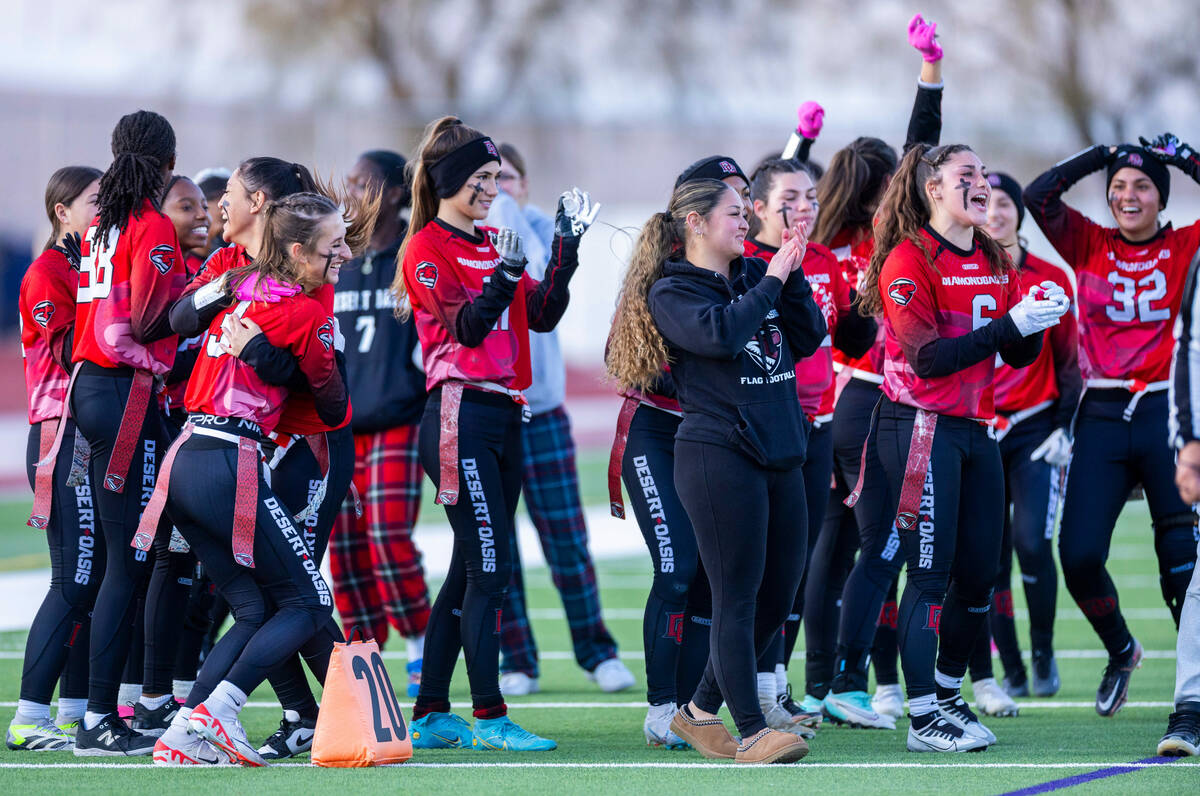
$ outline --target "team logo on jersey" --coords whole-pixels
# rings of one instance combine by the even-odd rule
[[[172,264],[171,259],[174,254],[174,248],[169,245],[163,244],[155,247],[150,251],[149,256],[150,262],[161,274],[165,275],[171,270]]]
[[[723,173],[730,174],[736,174],[736,169],[734,165],[728,161],[724,160],[720,160],[718,164]]]
[[[905,278],[898,278],[889,285],[888,292],[889,297],[897,304],[901,306],[907,305],[914,295],[916,291],[916,285],[912,280]]]
[[[43,328],[47,327],[55,312],[54,304],[48,300],[43,300],[35,305],[31,312],[32,317],[36,323]]]
[[[438,275],[437,266],[430,262],[421,262],[415,269],[415,277],[420,284],[431,290],[435,287]]]
[[[767,334],[757,334],[745,345],[745,350],[758,365],[768,374],[773,374],[777,368],[781,358],[782,334],[775,324],[767,324]]]
[[[334,341],[334,326],[332,320],[326,320],[318,329],[316,333],[318,339],[327,351],[332,348]]]

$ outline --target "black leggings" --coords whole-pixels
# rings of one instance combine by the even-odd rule
[[[228,680],[249,695],[270,672],[292,656],[330,620],[333,608],[332,595],[288,510],[259,473],[254,546],[254,568],[243,567],[234,560],[232,552],[233,503],[236,489],[237,447],[227,441],[194,434],[178,451],[169,487],[167,504],[176,523],[216,586],[230,604],[235,621],[206,658],[186,703],[191,708],[201,703],[222,680]]]
[[[713,619],[709,661],[693,699],[699,709],[715,713],[724,698],[742,736],[747,738],[766,727],[756,692],[756,661],[776,638],[791,607],[803,573],[807,531],[803,470],[799,467],[784,471],[766,470],[741,453],[719,445],[680,440],[676,442],[675,485],[694,528],[699,551],[709,577],[713,601]]]
[[[758,662],[758,672],[773,672],[778,664],[788,665],[798,638],[801,618],[806,618],[806,638],[811,625],[806,614],[806,600],[809,584],[815,581],[817,590],[824,591],[829,570],[824,564],[817,568],[813,567],[813,553],[818,542],[826,508],[830,495],[830,482],[833,464],[832,430],[828,424],[810,428],[805,461],[802,467],[808,515],[807,546],[805,560],[807,564],[790,611],[776,640]],[[829,643],[830,649],[836,637],[837,612],[834,604],[832,620],[820,630],[832,636]],[[820,623],[820,618],[813,617],[815,622]]]
[[[899,531],[907,565],[907,581],[899,612],[901,659],[909,699],[935,694],[934,668],[952,679],[964,677],[969,657],[986,617],[998,568],[1003,524],[1003,474],[998,446],[985,427],[973,420],[939,415],[916,528]],[[884,399],[881,405],[877,432],[880,460],[897,501],[905,474],[916,409]]]
[[[1012,427],[999,444],[1005,475],[1006,500],[1000,566],[988,625],[981,634],[970,668],[972,681],[993,676],[990,641],[994,638],[1007,677],[1014,683],[1024,682],[1027,676],[1015,627],[1011,579],[1014,550],[1019,562],[1029,616],[1032,649],[1048,656],[1052,653],[1057,593],[1057,567],[1053,553],[1053,539],[1063,482],[1063,471],[1041,460],[1033,461],[1029,456],[1054,430],[1052,410],[1048,408]]]
[[[689,697],[698,682],[708,656],[708,631],[711,624],[711,607],[699,616],[688,611],[689,596],[699,578],[706,578],[700,567],[694,532],[676,490],[674,480],[674,437],[680,421],[678,416],[644,405],[637,409],[632,419],[622,465],[622,475],[633,513],[648,547],[653,567],[653,578],[644,613],[643,634],[648,701],[651,705],[674,704]],[[706,643],[695,644],[692,635],[702,634]]]
[[[1151,514],[1162,594],[1177,624],[1196,559],[1196,520],[1191,507],[1183,503],[1174,484],[1174,455],[1166,441],[1168,406],[1166,392],[1146,394],[1141,400],[1129,422],[1121,417],[1131,396],[1124,390],[1088,390],[1079,408],[1059,541],[1059,552],[1066,586],[1113,658],[1128,655],[1133,641],[1119,608],[1117,591],[1106,566],[1114,525],[1134,485],[1142,483]]]
[[[833,421],[835,474],[848,491],[858,482],[864,442],[867,441],[866,471],[862,492],[852,514],[858,531],[859,555],[848,576],[843,590],[837,647],[837,666],[832,690],[836,692],[865,691],[867,686],[867,668],[881,610],[889,590],[893,588],[904,560],[898,533],[894,525],[895,507],[899,496],[891,494],[889,481],[882,468],[876,435],[868,436],[872,413],[881,396],[879,387],[859,379],[851,379],[839,398]]]
[[[456,504],[444,506],[454,534],[454,546],[447,576],[432,609],[426,632],[422,674],[418,703],[448,703],[450,682],[460,648],[464,651],[474,708],[479,712],[503,705],[498,683],[500,612],[512,571],[512,545],[515,515],[522,477],[521,408],[505,395],[466,388],[463,393],[458,426],[459,496]],[[439,455],[441,396],[440,387],[430,393],[419,430],[419,452],[422,465],[437,490],[440,486],[440,459]]]
[[[150,555],[130,546],[142,510],[153,490],[160,458],[166,447],[166,431],[154,400],[149,401],[123,492],[117,493],[101,486],[93,492],[106,551],[105,573],[96,597],[91,626],[88,711],[104,714],[116,712],[120,679],[128,652],[137,597],[143,591],[151,569]],[[102,486],[133,379],[131,370],[102,368],[86,361],[81,367],[71,397],[72,412],[79,429],[91,446],[90,483]],[[70,449],[64,447],[60,456],[70,459]]]
[[[339,624],[332,615],[319,631],[300,648],[299,653],[288,658],[280,668],[270,674],[269,680],[283,708],[297,711],[302,717],[316,719],[318,705],[304,674],[301,658],[305,660],[317,681],[323,685],[334,643],[346,641]],[[323,563],[334,522],[348,493],[354,466],[355,452],[352,432],[348,426],[326,434],[329,457],[328,481],[325,495],[316,512],[304,520],[301,529],[306,543],[319,566]],[[275,468],[271,480],[272,488],[293,516],[301,512],[315,493],[322,479],[319,465],[306,440],[297,440]]]
[[[62,676],[61,697],[84,698],[88,695],[88,666],[90,615],[104,571],[104,543],[95,532],[95,512],[90,480],[77,487],[66,486],[75,434],[74,422],[66,420],[61,454],[56,461],[53,500],[46,530],[51,562],[50,586],[32,623],[26,644],[19,698],[41,704],[50,704],[56,681]],[[32,488],[35,480],[35,465],[38,460],[42,422],[31,426],[27,448],[27,472]]]

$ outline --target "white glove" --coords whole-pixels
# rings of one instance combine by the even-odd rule
[[[1064,467],[1070,464],[1072,453],[1072,443],[1065,430],[1060,428],[1052,432],[1030,455],[1030,461],[1042,460],[1051,465],[1057,467]]]
[[[592,201],[589,194],[576,186],[560,195],[555,220],[555,233],[561,237],[580,237],[591,225],[595,220],[600,208],[600,203]]]
[[[340,323],[338,318],[335,314],[334,319],[334,348],[338,351],[344,353],[346,340],[340,329]]]
[[[1057,283],[1050,280],[1046,280],[1031,289],[1030,293],[1035,299],[1042,300],[1051,300],[1063,305],[1069,309],[1070,305],[1070,300],[1062,286]]]
[[[1045,288],[1035,285],[1025,297],[1008,312],[1022,336],[1026,337],[1057,325],[1059,318],[1069,309],[1069,303],[1063,303],[1057,298],[1034,298],[1035,293],[1045,293]]]
[[[493,234],[492,242],[501,259],[501,263],[498,270],[508,279],[514,282],[520,282],[527,263],[527,259],[524,254],[523,243],[518,233],[508,228],[502,228]]]

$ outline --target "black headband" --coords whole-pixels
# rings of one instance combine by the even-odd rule
[[[489,137],[481,136],[465,143],[440,158],[429,167],[435,190],[439,198],[445,199],[455,195],[478,168],[489,161],[502,162],[497,147]]]

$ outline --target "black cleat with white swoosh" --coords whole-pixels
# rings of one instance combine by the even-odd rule
[[[268,761],[291,758],[310,751],[315,733],[315,720],[303,718],[293,711],[285,711],[278,730],[270,736],[258,751],[261,756]],[[288,713],[297,718],[292,720]]]

